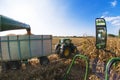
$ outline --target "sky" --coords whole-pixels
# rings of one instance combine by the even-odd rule
[[[98,18],[105,18],[107,25],[107,29],[108,33],[118,35],[118,31],[120,28],[120,0],[0,0],[0,15],[3,15],[11,18],[15,20],[29,24],[31,28],[33,34],[40,35],[44,35],[48,34],[55,36],[82,36],[86,35],[91,36],[95,36],[95,19]],[[25,30],[18,30],[20,31],[16,31],[15,33],[25,33]],[[4,33],[5,32],[1,32],[0,34]]]

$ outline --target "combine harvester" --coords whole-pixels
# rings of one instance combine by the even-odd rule
[[[21,61],[28,61],[26,60],[30,59],[34,57],[37,57],[40,61],[41,64],[45,65],[49,63],[49,59],[46,57],[52,53],[52,36],[50,35],[31,35],[31,30],[30,26],[24,23],[19,22],[4,16],[0,15],[0,31],[12,30],[21,29],[26,29],[28,35],[23,35],[7,36],[1,36],[0,39],[0,60],[2,67],[3,72],[4,70],[13,69],[19,69],[21,66]]]
[[[77,57],[79,58],[83,58],[81,59],[85,60],[86,66],[86,68],[84,80],[88,80],[89,68],[90,68],[89,65],[92,65],[92,72],[98,77],[99,77],[100,80],[110,80],[108,79],[112,76],[108,76],[110,75],[110,70],[112,65],[117,62],[120,61],[120,57],[114,57],[110,59],[109,60],[104,66],[101,67],[104,67],[105,71],[104,69],[105,72],[103,73],[97,72],[96,68],[98,65],[97,66],[98,59],[98,55],[97,57],[92,64],[90,62],[87,56],[81,55],[82,54],[78,54],[74,56],[72,61],[70,65],[67,70],[67,71],[64,76],[63,80],[67,80],[67,78],[74,64]],[[115,53],[109,50],[106,50],[107,35],[107,33],[106,22],[104,18],[96,18],[95,22],[96,28],[96,45],[95,43],[96,48],[98,51],[97,55],[101,54],[99,52],[100,50],[104,50],[105,52],[109,52],[115,55]],[[114,75],[112,80],[117,80],[119,79],[120,80],[120,78],[119,74],[116,74]],[[117,79],[116,78],[117,76]]]

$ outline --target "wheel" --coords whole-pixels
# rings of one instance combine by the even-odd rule
[[[71,52],[69,47],[65,47],[61,50],[60,57],[64,58],[68,58],[71,54]]]
[[[58,54],[60,53],[60,44],[57,44],[55,48],[55,53]]]
[[[40,64],[43,65],[48,65],[50,62],[48,58],[46,57],[48,56],[44,56],[39,58],[40,60]]]
[[[5,72],[10,69],[10,68],[7,62],[2,62],[2,71]]]
[[[74,48],[73,53],[77,54],[78,52],[77,47],[75,45]]]
[[[19,69],[21,68],[21,62],[19,61],[9,61],[8,63],[10,67],[10,69],[16,69],[14,70]]]
[[[71,52],[73,53],[77,53],[77,47],[73,45],[75,44],[71,43],[70,46]]]

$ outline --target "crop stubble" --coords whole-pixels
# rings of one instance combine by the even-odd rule
[[[43,66],[39,64],[29,65],[25,67],[27,68],[23,68],[19,70],[10,70],[5,73],[0,73],[0,80],[61,80],[63,77],[71,61],[73,56],[71,58],[67,59],[60,59],[57,54],[53,54],[49,56],[50,62],[51,63],[47,66]],[[84,37],[86,38],[71,38],[73,43],[76,45],[80,53],[81,54],[85,55],[90,59],[88,60],[92,61],[96,58],[98,58],[98,62],[97,65],[103,65],[103,63],[106,63],[110,58],[115,57],[120,57],[120,39],[118,38],[108,38],[107,45],[107,50],[110,50],[111,52],[107,52],[106,52],[102,50],[98,51],[95,47],[95,38],[88,38]],[[77,65],[76,63],[74,66],[71,71],[69,77],[68,75],[68,80],[83,80],[85,71],[85,65],[83,60],[77,60],[79,61]],[[97,76],[92,73],[92,69],[90,64],[89,79],[90,80],[100,80]],[[119,65],[115,66],[117,67],[112,66],[111,74],[109,75],[113,76],[112,71],[120,73],[120,65],[118,62]],[[53,40],[52,45],[52,49],[54,53],[54,47],[57,42],[58,44],[59,38],[54,37]],[[103,73],[104,73],[104,71],[103,66],[97,66],[96,71]],[[110,53],[113,52],[115,53],[113,54],[114,53]],[[77,61],[75,62],[77,63]]]

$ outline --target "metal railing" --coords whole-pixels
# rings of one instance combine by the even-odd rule
[[[105,71],[105,80],[109,80],[110,69],[113,64],[118,61],[120,61],[120,57],[113,57],[115,58],[111,58],[107,63]]]
[[[85,80],[89,79],[88,78],[89,65],[89,61],[87,57],[83,55],[79,54],[75,55],[69,67],[68,68],[67,72],[66,72],[64,77],[63,80],[68,80],[66,79],[71,70],[72,67],[77,57],[82,58],[86,61],[86,69],[84,79]]]

